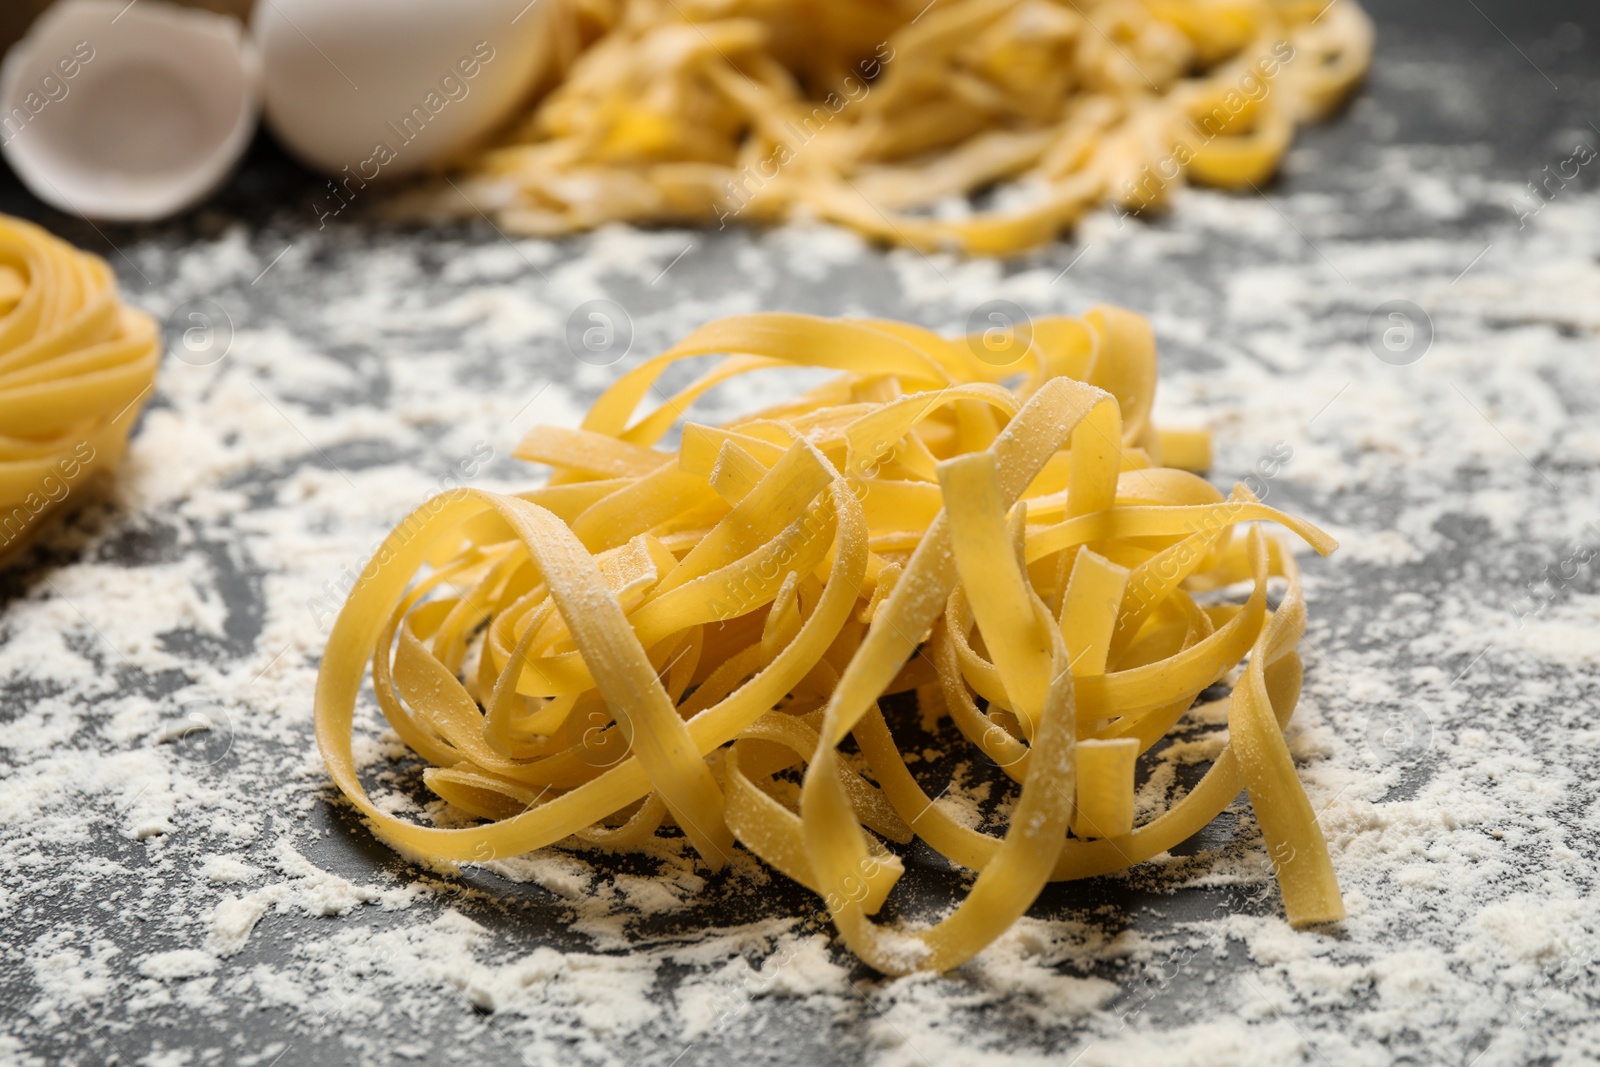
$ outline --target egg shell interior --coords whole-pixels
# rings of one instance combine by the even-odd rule
[[[148,0],[130,6],[116,0],[70,0],[47,13],[0,67],[1,144],[17,173],[38,197],[56,206],[94,219],[137,220],[160,218],[189,207],[215,189],[239,159],[254,131],[258,110],[259,63],[237,20]]]

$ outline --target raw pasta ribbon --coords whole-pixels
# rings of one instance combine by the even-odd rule
[[[713,322],[619,378],[576,429],[535,428],[517,454],[551,468],[545,485],[509,495],[464,488],[432,499],[396,527],[361,576],[331,633],[315,696],[318,740],[334,780],[385,840],[448,861],[488,861],[563,842],[626,849],[674,823],[713,869],[740,845],[822,897],[842,937],[861,958],[886,973],[954,967],[983,948],[1026,910],[1047,882],[1106,874],[1152,858],[1191,836],[1247,790],[1294,924],[1336,921],[1344,912],[1329,856],[1282,734],[1299,696],[1305,608],[1293,553],[1261,525],[1275,522],[1325,555],[1336,545],[1313,525],[1265,505],[1241,484],[1226,496],[1181,467],[1208,463],[1208,438],[1154,427],[1155,346],[1143,318],[1105,306],[1080,318],[1039,319],[1017,364],[993,366],[979,338],[947,338],[905,323],[757,313]],[[427,764],[426,786],[477,825],[422,825],[389,815],[367,796],[352,750],[353,715],[369,661],[376,699],[393,730]],[[1156,816],[1135,820],[1136,762],[1243,661],[1226,703],[1230,741],[1198,784]],[[1005,833],[989,834],[957,820],[907,765],[904,754],[942,743],[991,761],[1016,784]],[[909,930],[874,919],[904,870],[900,854],[914,837],[978,875],[965,899],[935,926]],[[685,422],[675,451],[659,445],[698,396],[737,375],[782,366],[841,371],[797,398],[718,426]],[[892,729],[879,701],[914,692],[926,721],[948,717],[947,730]],[[640,412],[666,369],[703,356],[715,362],[663,404]],[[1267,603],[1271,580],[1284,580],[1276,608]]]
[[[161,353],[156,325],[148,315],[120,303],[115,279],[105,260],[75,248],[23,220],[0,215],[0,560],[20,549],[47,516],[99,471],[112,469],[119,463],[129,431],[151,389]]]
[[[507,229],[538,235],[566,234],[614,221],[767,222],[790,218],[826,218],[890,244],[1004,255],[1046,242],[1097,204],[1112,201],[1134,210],[1158,206],[1187,178],[1234,189],[1265,180],[1276,169],[1298,125],[1328,114],[1360,79],[1370,62],[1373,27],[1355,0],[838,0],[558,0],[551,24],[553,89],[499,144],[464,162],[468,174],[408,207],[467,216],[490,209]],[[973,213],[967,197],[999,185],[989,208]]]

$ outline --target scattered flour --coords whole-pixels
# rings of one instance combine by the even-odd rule
[[[153,1064],[444,1061],[609,1064],[746,1061],[897,1064],[1576,1064],[1600,1060],[1596,663],[1600,663],[1600,583],[1588,567],[1525,611],[1527,591],[1599,515],[1600,197],[1569,189],[1520,229],[1505,207],[1520,183],[1483,176],[1476,146],[1377,145],[1360,174],[1257,198],[1188,191],[1154,224],[1091,218],[1071,245],[1011,265],[877,250],[827,227],[723,235],[614,228],[568,243],[272,225],[128,242],[130,297],[162,314],[199,295],[228,307],[236,332],[226,357],[204,368],[169,359],[110,502],[86,510],[4,586],[0,624],[0,1006],[0,1061]],[[382,847],[335,801],[310,726],[316,666],[345,578],[407,509],[451,483],[511,490],[530,478],[509,451],[533,422],[569,424],[615,375],[710,317],[763,307],[898,316],[953,331],[990,295],[1048,314],[1113,300],[1149,313],[1163,347],[1161,421],[1214,428],[1219,482],[1246,471],[1278,440],[1295,449],[1268,501],[1323,522],[1345,545],[1330,562],[1307,559],[1306,691],[1289,734],[1346,894],[1349,918],[1337,931],[1291,931],[1283,921],[1258,835],[1242,801],[1195,842],[1125,875],[1056,889],[990,949],[952,974],[888,981],[867,973],[833,942],[802,894],[746,856],[714,879],[673,838],[629,859],[558,849],[479,866],[416,865]],[[618,367],[573,362],[560,341],[571,308],[601,296],[627,306],[634,344]],[[1378,362],[1367,345],[1371,309],[1403,297],[1431,315],[1433,346],[1409,367]],[[1140,809],[1154,811],[1217,752],[1221,717],[1208,713],[1153,766]],[[394,810],[421,810],[391,762],[402,749],[366,714],[356,750]],[[971,880],[913,864],[936,888],[904,909],[917,922],[935,918]],[[1433,92],[1435,68],[1397,62],[1374,71],[1386,91]],[[979,826],[990,784],[962,775],[943,805]],[[773,386],[739,382],[716,395],[705,417],[749,406]],[[1347,120],[1379,143],[1396,119],[1364,100]],[[296,254],[251,283],[288,242]]]

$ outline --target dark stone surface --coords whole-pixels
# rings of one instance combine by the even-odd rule
[[[1420,212],[1390,184],[1363,181],[1386,147],[1439,148],[1442,169],[1457,165],[1448,150],[1481,145],[1473,164],[1487,180],[1531,179],[1599,114],[1600,13],[1588,5],[1493,2],[1374,3],[1380,39],[1372,82],[1342,116],[1298,138],[1321,165],[1289,172],[1264,191],[1270,197],[1325,193],[1319,213],[1298,220],[1310,247],[1275,247],[1270,255],[1297,262],[1322,253],[1310,242],[1498,241],[1513,218],[1486,201],[1451,219]],[[485,224],[427,231],[353,219],[325,242],[313,234],[321,181],[296,167],[262,134],[240,171],[212,204],[162,226],[96,226],[44,209],[7,176],[0,179],[0,207],[109,256],[132,300],[206,295],[228,307],[240,326],[318,336],[319,351],[351,372],[340,388],[277,381],[277,401],[310,418],[348,407],[386,408],[396,391],[387,355],[461,350],[456,382],[486,391],[530,394],[529,379],[493,344],[448,323],[383,337],[329,339],[319,308],[360,293],[365,280],[347,269],[362,256],[394,258],[422,306],[455,294],[440,277],[457,253],[501,241]],[[51,1062],[137,1062],[164,1049],[197,1049],[198,1062],[240,1062],[286,1041],[282,1064],[385,1062],[384,1046],[441,1049],[463,1042],[487,1063],[512,1062],[518,1032],[448,991],[399,1032],[363,1033],[359,1017],[309,1027],[303,1012],[224,993],[225,1014],[189,1012],[174,1004],[132,1010],[112,999],[85,1006],[79,1015],[31,1016],[39,978],[26,964],[28,949],[63,922],[95,928],[127,958],[197,943],[183,874],[108,822],[70,853],[121,866],[138,907],[98,913],[107,882],[63,873],[32,899],[9,902],[0,952],[0,1017],[23,1049]],[[111,504],[89,507],[0,578],[0,648],[28,604],[47,595],[54,577],[85,562],[136,570],[197,559],[223,609],[219,628],[174,627],[157,635],[163,650],[202,669],[270,670],[274,649],[264,642],[273,572],[247,528],[251,510],[273,508],[306,468],[349,473],[411,463],[432,479],[456,446],[425,426],[404,442],[358,436],[232,475],[244,511],[203,523],[178,515],[119,513]],[[257,844],[289,829],[316,866],[360,884],[425,884],[431,910],[456,909],[494,933],[497,953],[585,948],[568,904],[545,889],[474,870],[452,878],[425,875],[373,840],[325,784],[300,788],[313,802],[270,812]],[[1366,625],[1363,606],[1464,581],[1506,601],[1551,557],[1554,540],[1505,545],[1481,518],[1444,513],[1437,523],[1443,545],[1411,568],[1349,561],[1321,581],[1312,605],[1314,641],[1335,663],[1378,650],[1399,668],[1409,666],[1402,640]],[[1162,337],[1166,365],[1197,373],[1251,359],[1271,365],[1270,346],[1235,345],[1214,272],[1264,254],[1242,233],[1235,247],[1193,246],[1167,255],[1158,273],[1137,262],[1086,260],[1075,293],[1194,319],[1209,344]],[[763,999],[739,1024],[685,1048],[671,1025],[633,1037],[638,1063],[714,1062],[861,1063],[872,1053],[873,976],[857,967],[858,1000],[824,1014]],[[1276,915],[1277,897],[1252,886],[1172,890],[1153,875],[1050,886],[1032,913],[1096,923],[1108,939],[1128,931],[1154,936],[1223,909]],[[1147,960],[1085,959],[1075,973],[1107,979],[1123,989],[1112,1009],[1150,1029],[1172,1029],[1212,1009],[1199,973],[1255,968],[1239,941],[1186,951],[1169,943]],[[642,940],[692,939],[700,931],[815,909],[809,895],[779,878],[756,892],[737,875],[720,875],[686,908],[640,923]],[[611,295],[627,304],[642,326],[636,353],[671,340],[650,335],[650,309],[717,295],[738,282],[751,237],[694,235],[699,251],[659,290],[620,283]],[[241,223],[262,265],[277,248],[304,240],[311,251],[259,285],[241,279],[215,291],[184,295],[178,268],[186,242],[213,240]],[[818,280],[797,276],[756,297],[762,306],[893,315],[906,309],[887,268],[869,266]],[[281,763],[291,778],[312,744],[305,729],[295,744],[220,728],[182,754],[206,764],[201,778],[226,791],[231,766]],[[1088,1022],[1029,1027],[1004,1006],[986,1005],[961,1025],[995,1045],[1069,1060],[1098,1036]],[[92,627],[74,634],[87,669],[113,676],[119,697],[132,690],[174,705],[193,680],[185,670],[146,671],[109,653]],[[1488,1019],[1452,1030],[1444,1047],[1420,1030],[1376,1043],[1401,1063],[1471,1062],[1504,1027]],[[1378,527],[1406,504],[1375,483],[1358,494],[1322,494],[1287,484],[1285,507]],[[908,858],[920,873],[890,911],[913,916],[938,915],[968,884],[936,858],[915,849]],[[337,920],[270,913],[225,973],[238,975],[283,959],[298,934]],[[42,678],[21,670],[0,679],[0,725],[48,698],[94,700],[77,678]],[[1329,301],[1317,326],[1330,346],[1362,333],[1373,302],[1355,292]],[[1558,384],[1573,417],[1593,418],[1600,395],[1592,363]],[[1298,1016],[1317,1037],[1301,1062],[1327,1062],[1317,1045],[1364,1006],[1356,1002]],[[1238,806],[1175,854],[1240,849]],[[1077,248],[1066,243],[999,268],[1006,273],[1067,265]],[[1425,758],[1403,773],[1380,803],[1414,797],[1434,772]],[[1504,471],[1465,467],[1450,472],[1464,496]],[[1557,455],[1530,458],[1553,477],[1589,484],[1591,467],[1564,471]],[[559,377],[556,337],[520,354]],[[651,872],[653,860],[622,857],[596,863],[619,874]],[[38,886],[38,874],[0,869],[0,887]],[[582,237],[558,247],[558,262],[577,260],[590,247]],[[1452,99],[1465,69],[1478,89],[1468,107]],[[1587,326],[1558,323],[1560,335],[1594,346]],[[1440,665],[1450,675],[1471,667],[1469,648]],[[417,920],[365,909],[367,925]],[[575,399],[591,398],[598,378],[572,382]],[[516,284],[536,289],[541,270],[528,264]],[[1175,989],[1160,976],[1174,961],[1184,977]],[[1504,688],[1516,668],[1473,685]],[[657,994],[670,1002],[676,977],[666,973]],[[1593,683],[1577,679],[1585,707],[1593,708]],[[1339,670],[1307,655],[1312,674]],[[87,729],[82,744],[115,747]],[[12,753],[0,753],[0,773],[14,770]],[[1358,736],[1359,716],[1335,724]],[[1593,593],[1592,573],[1572,588]],[[1584,27],[1575,47],[1566,22]]]

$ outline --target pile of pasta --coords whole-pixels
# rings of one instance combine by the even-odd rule
[[[45,518],[100,472],[114,468],[120,461],[130,429],[151,390],[161,354],[158,329],[150,316],[121,304],[115,278],[104,259],[79,250],[23,220],[0,215],[0,561],[25,546]]]
[[[1209,437],[1151,425],[1157,363],[1151,330],[1141,316],[1104,306],[1080,318],[1038,319],[1008,363],[984,337],[950,339],[900,322],[757,313],[712,322],[619,378],[574,429],[537,427],[518,446],[519,457],[551,468],[546,484],[511,495],[463,488],[433,497],[391,532],[355,585],[331,632],[315,693],[318,741],[333,779],[382,837],[406,853],[479,863],[557,844],[628,849],[674,823],[712,869],[729,862],[737,843],[820,896],[846,943],[885,973],[949,968],[975,954],[1026,910],[1047,882],[1110,873],[1154,857],[1196,833],[1247,789],[1293,924],[1335,921],[1344,913],[1328,853],[1282,734],[1299,696],[1305,607],[1293,553],[1260,525],[1276,522],[1325,555],[1335,543],[1309,523],[1264,505],[1242,483],[1225,496],[1191,471],[1209,463]],[[376,699],[393,730],[428,766],[422,778],[436,795],[482,823],[427,826],[396,817],[368,797],[352,749],[355,710],[369,663]],[[1205,688],[1227,681],[1228,745],[1195,787],[1156,816],[1135,825],[1135,762],[1181,721]],[[873,920],[904,868],[897,850],[915,837],[977,876],[968,897],[941,923],[912,931]],[[1004,835],[975,830],[937,800],[947,782],[918,780],[904,757],[940,745],[1015,782]],[[739,375],[788,366],[842,372],[792,400],[716,427],[681,419],[701,394]],[[948,716],[944,730],[892,729],[878,702],[892,693],[915,694],[924,719]],[[676,362],[721,357],[669,398],[658,380]],[[657,446],[678,425],[680,448]]]
[[[1111,200],[1133,211],[1159,206],[1186,178],[1237,188],[1272,175],[1298,125],[1329,113],[1365,73],[1372,51],[1372,24],[1354,0],[663,0],[561,0],[553,10],[554,86],[501,143],[468,162],[466,179],[426,200],[437,211],[492,210],[509,230],[536,235],[566,234],[613,221],[712,222],[826,218],[890,244],[1005,255],[1046,242],[1092,207]],[[1007,191],[974,215],[968,195],[998,186]]]

